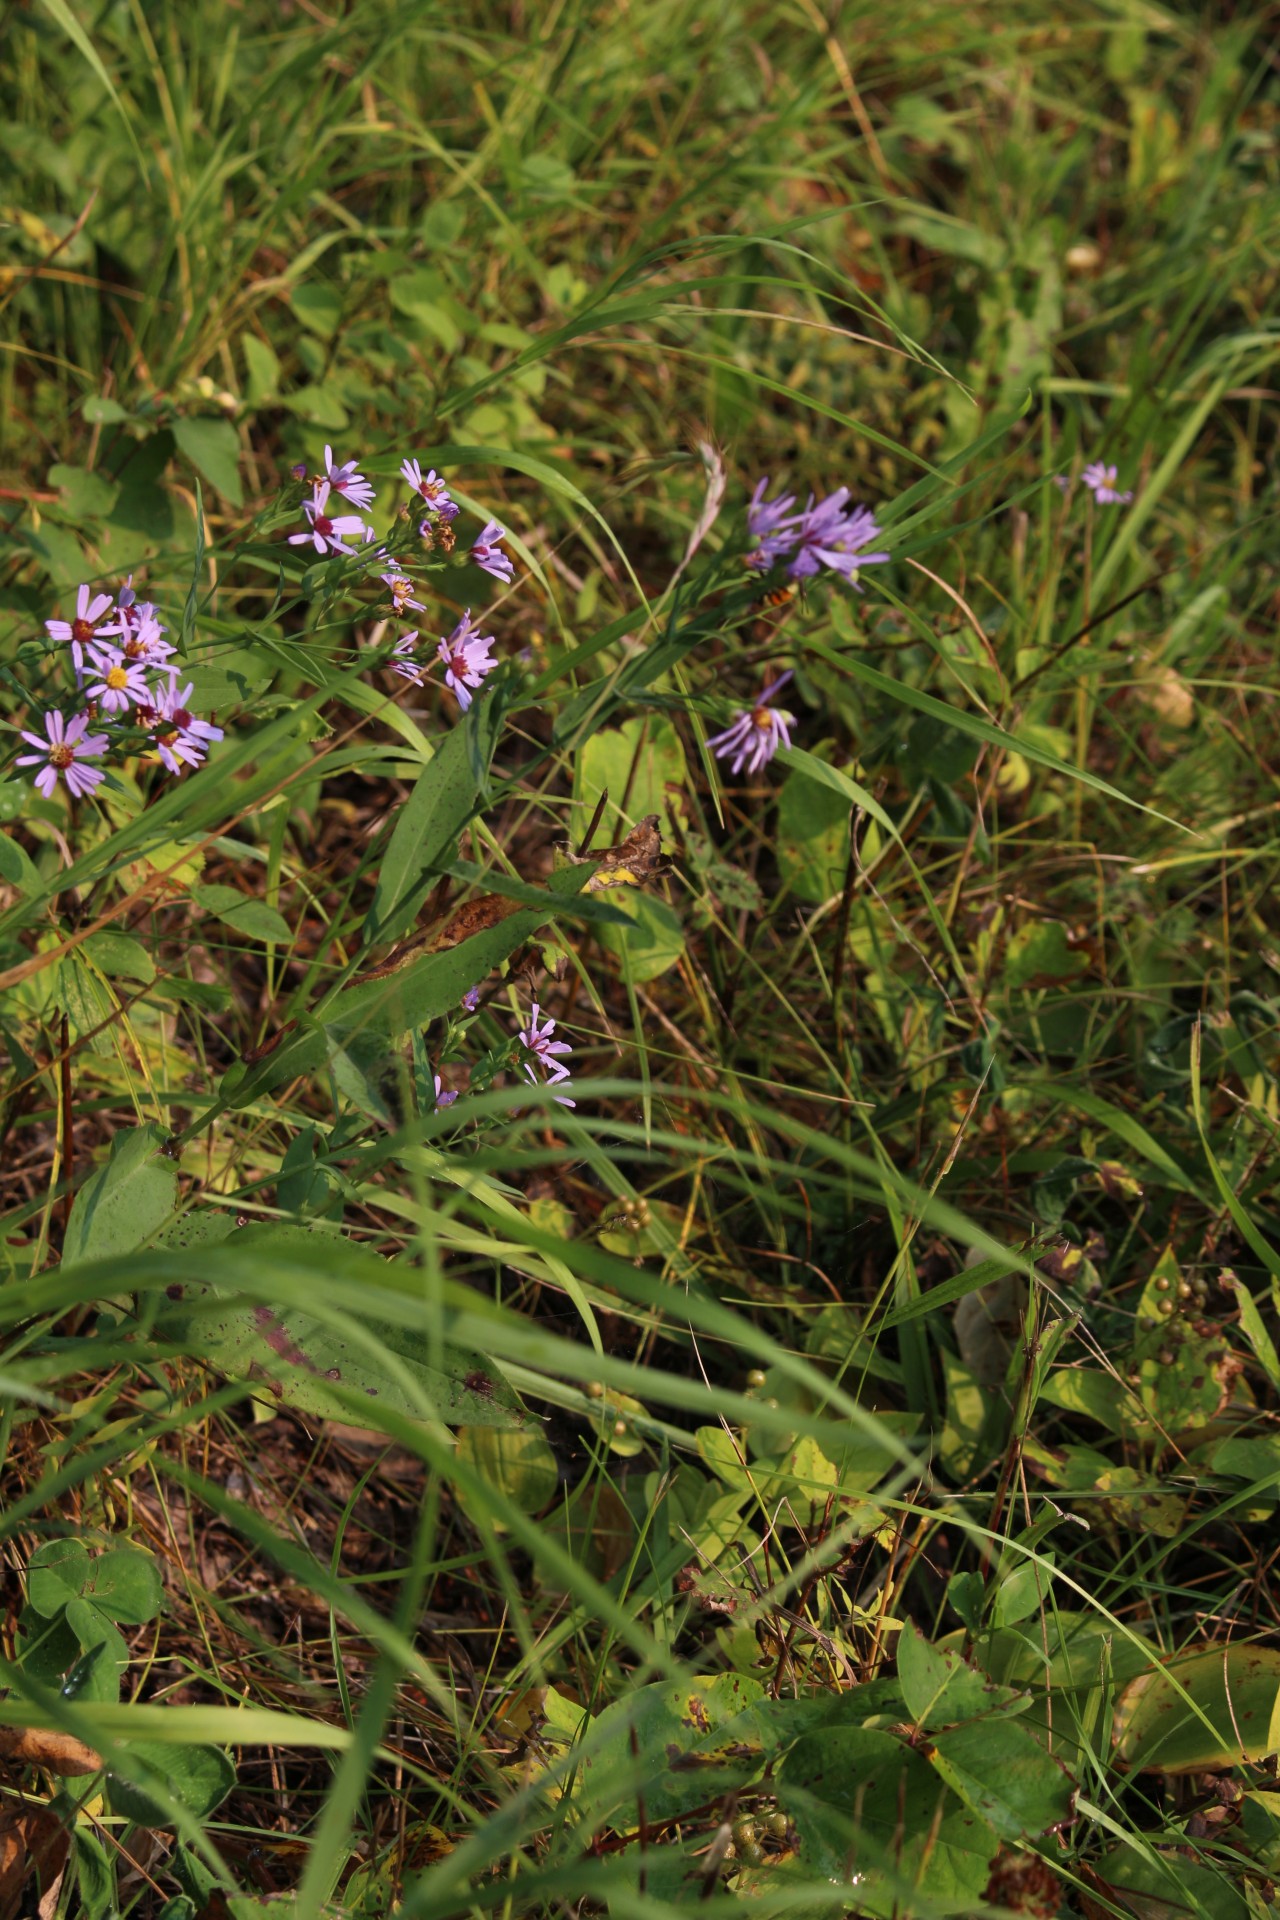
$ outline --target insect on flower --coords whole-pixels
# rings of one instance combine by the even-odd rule
[[[16,764],[23,767],[45,763],[34,779],[35,785],[46,798],[51,798],[61,773],[72,795],[82,796],[92,792],[105,776],[103,770],[83,765],[83,760],[97,758],[106,751],[109,742],[107,734],[88,734],[89,715],[80,713],[65,723],[61,712],[49,711],[44,715],[45,737],[23,730],[22,738],[37,749],[36,753],[19,756]]]
[[[732,774],[736,776],[745,768],[751,775],[759,772],[782,746],[790,746],[790,729],[795,723],[794,716],[785,711],[775,711],[768,703],[794,676],[789,669],[765,689],[752,710],[739,710],[728,729],[708,739],[707,744],[718,758],[730,760]]]

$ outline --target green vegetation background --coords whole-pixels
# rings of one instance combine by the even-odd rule
[[[175,610],[192,582],[228,733],[263,750],[173,814],[170,865],[207,837],[142,940],[6,988],[4,1373],[5,1727],[62,1729],[106,1755],[116,1782],[6,1760],[2,1901],[72,1845],[50,1912],[235,1915],[673,1912],[1264,1916],[1280,1866],[1276,1625],[1277,859],[1275,453],[1280,144],[1274,8],[1097,4],[431,5],[34,0],[5,8],[0,86],[0,608],[7,724],[21,724],[32,638],[84,579],[141,572]],[[362,1078],[221,1080],[307,1005],[367,905],[386,825],[422,763],[418,722],[374,716],[346,758],[345,621],[295,607],[266,540],[218,582],[239,530],[326,441],[389,481],[400,454],[432,451],[468,499],[512,529],[524,579],[494,628],[543,684],[549,714],[523,713],[471,857],[519,870],[610,787],[619,836],[654,798],[677,869],[631,944],[575,924],[556,1012],[575,1040],[576,1117],[484,1095],[473,1135],[429,1113],[398,1137]],[[889,526],[894,569],[733,628],[661,683],[665,705],[569,746],[553,715],[661,609],[708,481],[699,442],[721,450],[731,513],[763,472],[801,491],[847,483]],[[57,833],[7,785],[3,967],[20,970],[70,924]],[[786,656],[803,757],[722,788],[689,726],[725,714]],[[273,1396],[246,1382],[255,1304],[344,1356],[348,1394]],[[73,1065],[81,1183],[123,1128],[117,1208],[97,1238],[61,1204],[59,1032]],[[241,1304],[194,1335],[159,1304],[194,1275]],[[1052,480],[1115,461],[1133,507],[1096,508]],[[109,835],[81,853],[108,895],[135,854]],[[372,1446],[350,1380],[384,1383]],[[575,669],[569,656],[616,621],[613,647]]]

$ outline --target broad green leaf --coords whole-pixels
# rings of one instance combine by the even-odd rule
[[[1132,1920],[1249,1920],[1261,1910],[1249,1906],[1238,1888],[1225,1875],[1190,1858],[1187,1846],[1141,1849],[1128,1842],[1119,1844],[1098,1861],[1092,1886],[1112,1904],[1097,1911],[1132,1916]]]
[[[641,818],[657,813],[668,830],[674,797],[683,791],[687,776],[684,750],[675,726],[667,717],[646,712],[617,727],[602,728],[586,741],[574,762],[575,839],[584,834],[605,791],[610,796],[591,845],[600,849],[624,839]]]
[[[897,1645],[898,1682],[915,1725],[927,1728],[947,1727],[997,1714],[1019,1713],[1029,1704],[1030,1694],[999,1686],[953,1651],[932,1645],[909,1620],[901,1631]]]
[[[555,1495],[559,1476],[555,1455],[539,1427],[531,1425],[521,1429],[503,1429],[492,1427],[463,1428],[457,1435],[458,1457],[469,1462],[484,1481],[497,1487],[521,1510],[530,1514],[543,1513]]]
[[[1011,1720],[996,1718],[951,1728],[932,1738],[926,1751],[933,1767],[956,1794],[1005,1838],[1012,1841],[1038,1837],[1068,1824],[1073,1814],[1074,1786],[1067,1772],[1027,1727]]]
[[[162,1601],[162,1584],[153,1556],[128,1546],[91,1556],[84,1544],[71,1539],[45,1543],[30,1559],[28,1578],[28,1600],[38,1613],[50,1617],[74,1599],[84,1599],[111,1620],[131,1624],[143,1624],[157,1615]]]
[[[48,470],[48,483],[62,493],[69,512],[80,522],[110,513],[118,492],[116,485],[101,474],[78,467],[56,464]]]
[[[33,1607],[25,1608],[19,1620],[18,1662],[24,1674],[65,1698],[87,1703],[119,1701],[121,1676],[129,1661],[123,1638],[105,1617],[83,1601],[71,1600],[66,1611],[57,1614],[50,1620],[43,1619]],[[68,1617],[73,1609],[78,1609],[75,1623]]]
[[[175,1824],[168,1802],[174,1802],[198,1819],[208,1818],[235,1785],[236,1773],[230,1758],[220,1749],[207,1746],[152,1742],[129,1742],[124,1755],[129,1775],[113,1770],[106,1774],[106,1785],[113,1811],[143,1826],[165,1828]]]
[[[199,907],[235,930],[263,943],[290,944],[293,936],[288,923],[278,911],[265,902],[242,893],[239,889],[225,884],[198,885],[191,889],[192,898]]]
[[[1055,921],[1033,923],[1018,930],[1011,936],[1006,953],[1005,976],[1010,987],[1032,987],[1047,983],[1055,983],[1074,977],[1087,970],[1087,956],[1068,947],[1065,928]]]
[[[64,1238],[62,1264],[65,1270],[80,1262],[123,1254],[142,1246],[158,1232],[173,1211],[177,1195],[178,1173],[176,1162],[160,1152],[170,1139],[167,1130],[153,1122],[114,1134],[108,1159],[90,1175],[76,1196]]]
[[[468,748],[467,728],[459,723],[444,736],[397,815],[389,843],[379,864],[377,885],[365,924],[366,941],[393,939],[410,923],[443,859],[474,811],[479,785]]]
[[[1237,1642],[1172,1661],[1129,1682],[1116,1706],[1115,1758],[1132,1771],[1158,1771],[1174,1774],[1219,1770],[1254,1762],[1280,1750],[1280,1649]]]
[[[574,895],[581,889],[592,869],[584,864],[552,874],[546,893],[547,907],[520,910],[497,924],[441,952],[418,955],[382,978],[348,988],[331,999],[322,1016],[332,1039],[339,1045],[353,1032],[375,1029],[395,1038],[426,1026],[431,1020],[456,1008],[464,994],[560,912],[574,912]]]
[[[108,929],[91,935],[83,942],[83,949],[99,970],[108,977],[133,979],[148,984],[155,978],[155,965],[142,942],[134,936]]]
[[[626,978],[635,983],[642,984],[658,978],[678,962],[685,950],[683,927],[675,909],[664,899],[623,887],[617,890],[614,909],[630,923],[624,927],[611,920],[597,926],[597,933],[602,946],[622,959]]]
[[[178,448],[206,480],[235,508],[243,505],[243,494],[238,470],[239,442],[235,427],[226,419],[207,416],[193,416],[174,421],[172,431]]]
[[[599,1714],[570,1799],[583,1826],[593,1830],[604,1822],[623,1831],[636,1823],[636,1792],[642,1790],[648,1819],[665,1820],[758,1777],[768,1758],[762,1727],[751,1718],[749,1711],[765,1701],[765,1691],[759,1680],[728,1673],[671,1685],[660,1683],[632,1689]]]
[[[779,1768],[779,1795],[800,1834],[799,1863],[807,1871],[845,1884],[855,1874],[859,1910],[885,1917],[903,1912],[899,1886],[913,1886],[947,1911],[978,1909],[999,1839],[993,1827],[949,1792],[920,1754],[889,1733],[860,1726],[826,1727],[800,1737]]]
[[[840,893],[844,883],[848,858],[851,810],[849,799],[824,782],[814,779],[804,767],[792,766],[779,795],[776,852],[783,878],[801,899],[819,904]]]
[[[447,1348],[433,1365],[425,1358],[420,1334],[373,1321],[363,1312],[344,1329],[294,1309],[278,1310],[193,1281],[160,1316],[160,1336],[181,1345],[222,1372],[233,1376],[256,1375],[285,1403],[307,1413],[348,1421],[354,1419],[353,1398],[384,1406],[413,1419],[433,1419],[453,1425],[521,1427],[525,1419],[505,1381],[494,1365],[473,1351]],[[223,1240],[241,1259],[252,1260],[260,1277],[277,1257],[293,1272],[301,1261],[316,1271],[340,1272],[347,1245],[338,1235],[299,1227],[249,1224]]]

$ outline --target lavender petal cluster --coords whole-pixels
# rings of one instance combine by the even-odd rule
[[[767,476],[758,482],[747,508],[747,527],[754,545],[745,562],[752,571],[765,572],[785,560],[790,580],[807,580],[826,568],[857,587],[860,568],[886,562],[891,557],[887,551],[870,549],[884,536],[871,509],[849,505],[851,491],[844,485],[820,500],[811,494],[803,510],[795,512],[795,495],[783,494],[771,500],[766,497],[770,482]]]
[[[1100,505],[1130,503],[1134,497],[1132,489],[1122,491],[1118,485],[1118,471],[1116,465],[1096,462],[1086,467],[1081,476],[1082,484],[1091,492],[1096,503]]]
[[[532,1004],[528,1025],[519,1030],[518,1037],[531,1057],[522,1063],[522,1070],[531,1083],[538,1084],[537,1067],[541,1068],[548,1086],[567,1084],[570,1079],[570,1071],[561,1058],[573,1050],[569,1043],[551,1039],[556,1029],[556,1020],[549,1016],[539,1025],[540,1008],[536,999]],[[555,1094],[556,1102],[570,1108],[576,1107],[576,1101],[562,1094]]]
[[[791,746],[790,730],[795,723],[794,716],[785,711],[775,710],[769,704],[777,693],[795,676],[789,670],[765,688],[752,710],[739,710],[728,728],[709,739],[707,743],[717,758],[729,760],[732,774],[738,776],[744,769],[751,775],[758,773],[783,746]]]
[[[131,575],[116,596],[79,586],[74,619],[51,619],[44,624],[51,642],[67,647],[81,708],[69,717],[57,706],[43,713],[43,731],[23,730],[22,739],[37,751],[17,756],[17,766],[39,767],[33,782],[45,799],[51,798],[61,777],[71,795],[79,799],[93,793],[107,775],[103,767],[92,765],[115,747],[123,757],[149,750],[171,775],[202,764],[212,743],[225,737],[222,729],[191,712],[192,683],[176,688],[182,668],[153,603],[138,600]],[[108,731],[90,732],[94,722],[105,722]]]

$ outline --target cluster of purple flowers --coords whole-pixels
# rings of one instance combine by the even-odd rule
[[[21,738],[36,751],[18,756],[17,765],[40,768],[33,781],[45,798],[51,798],[61,777],[75,798],[92,794],[105,777],[105,769],[88,763],[102,759],[114,743],[124,754],[150,750],[171,775],[202,764],[211,743],[224,737],[222,729],[191,712],[192,682],[179,688],[183,667],[152,602],[138,600],[130,577],[116,596],[92,592],[88,584],[79,586],[74,619],[45,622],[50,640],[67,648],[82,707],[69,718],[56,708],[43,714],[43,732],[24,730]],[[90,732],[90,727],[99,720],[121,731]],[[138,729],[150,740],[139,742]]]
[[[553,1039],[557,1024],[551,1015],[540,1020],[541,1009],[535,1000],[526,1025],[517,1029],[517,1036],[528,1056],[521,1062],[521,1069],[530,1082],[537,1084],[540,1068],[548,1085],[568,1087],[571,1072],[562,1058],[573,1050],[568,1042]],[[445,1089],[440,1075],[436,1072],[433,1077],[436,1110],[443,1110],[453,1105],[459,1096],[456,1091]],[[477,984],[463,995],[461,1004],[467,1012],[474,1013],[479,1006],[480,988]],[[559,1104],[572,1108],[577,1104],[566,1092],[554,1095]]]
[[[785,560],[787,576],[795,581],[811,578],[826,568],[857,586],[860,567],[887,562],[888,552],[866,550],[884,536],[871,510],[860,506],[849,509],[850,489],[843,486],[819,501],[811,494],[803,511],[796,512],[796,496],[785,494],[768,501],[765,496],[771,481],[766,476],[756,486],[747,509],[747,526],[754,545],[745,562],[751,570],[764,573]]]
[[[324,472],[311,478],[312,495],[301,504],[308,526],[288,536],[290,545],[312,545],[318,553],[354,555],[369,548],[396,615],[425,611],[418,584],[377,540],[375,530],[362,516],[377,496],[371,482],[358,471],[358,461],[337,462],[331,447],[324,447]],[[491,656],[495,637],[481,634],[468,609],[448,637],[437,640],[433,657],[418,628],[403,633],[393,647],[392,671],[413,685],[423,686],[436,659],[443,665],[445,685],[454,693],[463,712],[470,706],[474,694],[499,663]],[[417,531],[425,547],[451,553],[455,544],[452,523],[461,511],[442,477],[432,468],[425,472],[416,458],[403,459],[399,474],[422,507]],[[514,580],[514,564],[499,543],[506,537],[501,524],[489,519],[474,540],[469,559],[504,585]],[[338,502],[359,512],[333,511]],[[307,469],[294,468],[296,477],[307,480]]]

